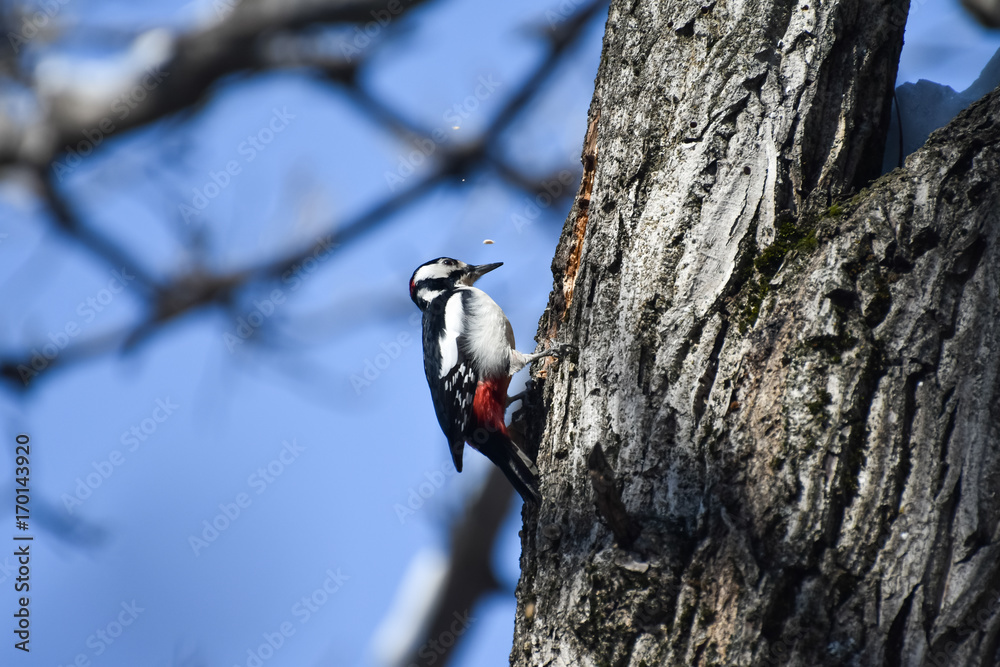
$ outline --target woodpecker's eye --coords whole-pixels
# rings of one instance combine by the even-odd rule
[[[443,264],[447,266],[452,266],[456,265],[456,261],[452,259],[446,259],[442,261],[442,265]]]

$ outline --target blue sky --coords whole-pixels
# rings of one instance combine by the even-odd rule
[[[484,458],[468,454],[466,472],[454,475],[426,392],[419,346],[419,324],[405,288],[411,271],[426,259],[447,254],[471,262],[505,261],[481,285],[506,309],[522,349],[529,349],[552,282],[549,266],[565,211],[551,207],[527,227],[514,224],[526,197],[491,178],[479,177],[441,187],[364,240],[316,259],[269,304],[247,298],[233,314],[203,313],[181,319],[127,353],[42,373],[37,387],[26,397],[0,392],[5,494],[11,490],[14,434],[30,433],[32,449],[32,653],[8,664],[69,665],[81,654],[94,665],[170,665],[194,655],[211,665],[242,665],[269,638],[280,645],[264,665],[376,665],[372,641],[415,557],[442,548],[450,519],[487,470]],[[333,89],[299,73],[282,72],[233,83],[185,125],[162,124],[112,141],[66,177],[65,189],[90,223],[118,239],[156,276],[199,261],[233,269],[322,236],[329,220],[348,219],[391,193],[386,173],[395,173],[408,150]],[[449,2],[435,2],[410,15],[398,42],[376,53],[364,85],[403,115],[458,142],[475,136],[542,55],[541,45],[526,27],[544,21],[544,9],[558,4]],[[82,338],[116,331],[142,311],[139,289],[53,232],[40,205],[10,178],[0,191],[0,297],[4,305],[0,348],[20,350],[77,326]],[[604,24],[598,19],[546,92],[509,132],[507,155],[526,170],[540,174],[578,161]],[[928,78],[963,90],[1000,44],[1000,38],[974,26],[955,2],[915,2],[900,68],[900,81]],[[510,514],[494,562],[506,589],[478,606],[454,665],[507,665],[513,626],[513,590],[518,574],[520,508]],[[65,4],[60,15],[84,35],[86,27],[184,26],[197,7],[172,3],[80,2]],[[184,223],[181,206],[206,193],[232,162],[239,166],[191,224]],[[267,334],[236,345],[225,338],[256,312],[266,314]],[[444,479],[420,508],[402,521],[396,510],[421,483]],[[486,77],[492,90],[455,125],[454,105],[464,103]],[[0,609],[13,611],[12,577],[0,556]],[[114,59],[116,50],[74,45],[74,57]],[[250,159],[246,139],[279,125],[268,143]],[[110,644],[97,635],[115,631],[120,617],[131,621]],[[49,527],[72,521],[74,541]],[[5,665],[14,653],[8,641],[0,650]],[[369,368],[370,385],[351,383]]]

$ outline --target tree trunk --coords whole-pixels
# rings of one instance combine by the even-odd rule
[[[962,114],[897,170],[877,180],[907,5],[906,0],[680,1],[612,3],[584,153],[584,179],[552,264],[556,283],[538,335],[577,345],[578,355],[536,369],[537,410],[518,415],[518,428],[538,444],[544,502],[537,512],[526,511],[512,665],[1000,665],[1000,220],[1000,95],[993,93]]]

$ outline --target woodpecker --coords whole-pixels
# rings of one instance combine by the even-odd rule
[[[516,350],[512,328],[502,309],[484,292],[472,285],[484,275],[503,264],[470,265],[452,258],[442,257],[423,264],[414,271],[409,284],[411,298],[422,312],[422,332],[425,372],[438,421],[447,439],[456,470],[462,472],[464,444],[468,444],[486,456],[499,467],[526,503],[537,504],[541,499],[538,489],[538,470],[526,453],[511,440],[504,421],[510,377],[532,361],[545,356],[558,356],[560,350],[549,349],[535,354],[524,354]]]

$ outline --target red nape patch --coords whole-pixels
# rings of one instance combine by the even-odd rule
[[[487,379],[478,383],[473,403],[473,413],[478,425],[495,428],[506,435],[507,431],[504,422],[506,408],[507,390],[511,378],[507,377],[502,379]]]
[[[411,279],[409,282],[409,290],[411,298],[412,299],[414,295],[414,291],[415,285],[414,281],[411,277]]]

